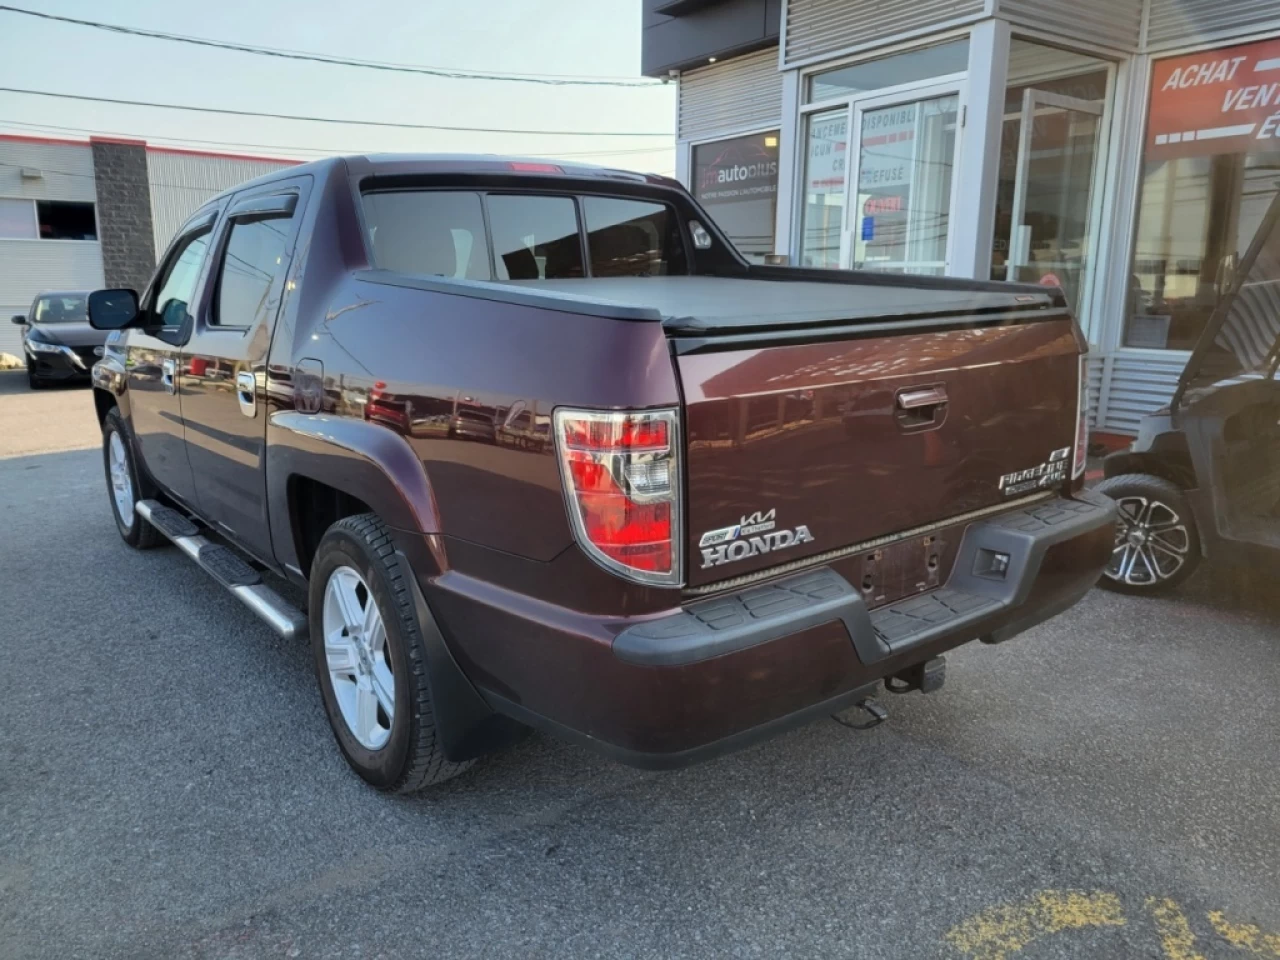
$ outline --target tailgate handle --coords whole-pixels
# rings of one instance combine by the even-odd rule
[[[916,410],[924,408],[940,406],[949,402],[944,386],[936,386],[920,389],[900,392],[897,397],[898,406],[904,410]]]

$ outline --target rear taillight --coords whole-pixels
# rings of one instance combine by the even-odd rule
[[[1076,433],[1075,437],[1072,479],[1078,478],[1085,470],[1087,459],[1088,433],[1088,376],[1087,357],[1083,354],[1079,359],[1079,366]]]
[[[592,558],[608,569],[639,582],[678,585],[681,581],[681,548],[679,450],[678,418],[675,410],[621,413],[560,409],[555,412],[555,432],[569,514],[577,541]]]

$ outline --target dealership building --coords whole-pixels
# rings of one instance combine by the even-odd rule
[[[1089,339],[1091,410],[1096,430],[1132,434],[1141,416],[1169,402],[1178,375],[1280,187],[1280,1],[1266,0],[644,0],[643,71],[678,82],[678,174],[747,256],[802,265],[1015,280],[1062,286]],[[1274,338],[1280,319],[1274,312],[1258,320]]]
[[[36,294],[46,289],[81,290],[105,287],[144,288],[157,259],[184,220],[207,199],[242,182],[298,162],[154,147],[142,141],[101,138],[79,141],[0,134],[0,353],[22,356],[21,328],[8,322],[10,316],[27,313]]]

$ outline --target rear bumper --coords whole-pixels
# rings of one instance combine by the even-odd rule
[[[496,710],[641,767],[675,767],[729,750],[856,701],[881,681],[971,640],[999,643],[1071,606],[1093,586],[1113,549],[1115,510],[1109,499],[1082,491],[1070,499],[1056,497],[967,525],[948,581],[938,589],[869,611],[860,591],[831,566],[818,567],[732,593],[690,603],[660,616],[629,619],[590,617],[514,594],[458,574],[446,574],[430,585],[431,605],[451,638],[459,664]]]

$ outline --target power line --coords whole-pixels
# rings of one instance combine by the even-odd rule
[[[0,124],[37,130],[99,135],[148,141],[162,141],[180,146],[184,144],[194,144],[236,148],[245,147],[311,153],[323,156],[373,152],[357,150],[349,146],[339,147],[313,147],[231,141],[208,140],[195,138],[156,136],[134,133],[126,133],[83,127],[74,127],[0,119]],[[579,151],[550,153],[527,153],[526,156],[555,158],[568,157],[600,157],[658,153],[665,151],[666,147],[655,146],[647,148],[625,148],[617,150]]]
[[[0,5],[2,11],[122,34],[270,57],[391,72],[415,74],[453,79],[464,79],[530,83],[543,85],[648,88],[660,86],[660,81],[631,78],[589,78],[566,75],[544,74],[490,73],[435,67],[353,59],[311,52],[281,49],[150,30],[70,17],[6,5]]]
[[[93,102],[238,116],[244,116],[345,125],[443,131],[512,134],[599,137],[672,137],[671,132],[628,132],[539,130],[451,126],[382,121],[332,118],[219,108],[70,94],[0,86],[0,92]]]

